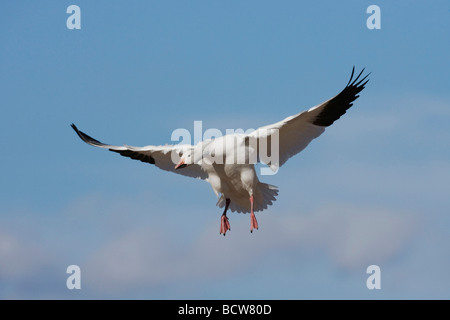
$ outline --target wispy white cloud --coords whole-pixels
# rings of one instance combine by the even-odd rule
[[[37,269],[44,268],[47,264],[48,257],[45,252],[40,246],[21,237],[4,230],[0,230],[0,278],[8,278],[27,277],[35,273]]]
[[[182,283],[194,279],[202,280],[229,277],[245,272],[250,268],[257,268],[261,262],[277,252],[286,248],[293,253],[307,253],[311,259],[326,255],[336,268],[349,271],[362,270],[370,264],[384,264],[397,257],[409,242],[417,226],[415,218],[403,213],[393,212],[389,210],[337,205],[324,208],[306,215],[292,214],[280,216],[261,215],[260,222],[266,227],[250,235],[241,217],[232,216],[232,231],[225,238],[218,236],[217,225],[211,226],[197,237],[181,244],[172,240],[170,233],[152,228],[146,228],[135,230],[116,239],[93,254],[86,264],[87,275],[93,290],[111,292],[151,286],[169,285],[178,282]]]
[[[438,264],[448,265],[448,261],[441,261],[439,245],[445,238],[429,239],[429,247],[436,248],[424,254],[422,237],[429,231],[429,223],[423,223],[424,214],[388,208],[339,203],[320,206],[312,210],[297,209],[285,210],[272,210],[257,214],[261,229],[250,235],[248,215],[230,214],[232,231],[225,237],[219,235],[219,215],[212,216],[209,207],[196,206],[199,211],[194,219],[201,219],[195,226],[184,224],[193,217],[179,217],[183,222],[174,224],[169,212],[182,212],[182,204],[172,203],[162,209],[149,207],[147,202],[140,198],[95,201],[89,198],[76,200],[76,205],[70,205],[61,215],[66,223],[56,222],[62,229],[57,234],[57,238],[67,246],[67,250],[62,253],[56,240],[31,242],[29,236],[14,231],[1,233],[0,278],[8,283],[7,292],[3,297],[35,297],[66,298],[77,297],[65,288],[65,268],[70,264],[79,264],[82,269],[82,289],[79,297],[126,297],[130,295],[137,297],[144,292],[147,297],[174,297],[186,287],[197,297],[207,297],[193,284],[198,283],[219,284],[223,281],[234,283],[245,277],[255,269],[268,274],[278,274],[279,268],[302,273],[305,263],[310,266],[322,266],[325,261],[330,272],[323,275],[331,283],[342,283],[342,278],[350,278],[357,282],[369,264],[379,264],[384,271],[390,270],[383,279],[386,283],[397,283],[396,297],[402,296],[411,285],[404,275],[404,270],[425,254],[431,266]],[[425,272],[425,280],[421,280],[421,290],[431,295],[430,286],[438,286],[437,291],[444,295],[445,290]],[[417,279],[428,266],[423,261],[424,270],[417,266],[412,272]],[[87,235],[75,243],[70,239],[80,232]],[[310,279],[308,290],[314,290],[315,279]],[[91,233],[100,232],[99,239],[94,239]],[[186,232],[186,226],[195,229],[191,232]],[[268,263],[281,257],[281,262]],[[153,218],[165,214],[167,218]],[[144,212],[150,209],[151,217]],[[67,233],[67,237],[59,237],[63,233]],[[261,291],[259,296],[264,297],[265,293]]]
[[[442,124],[450,119],[450,98],[428,96],[413,92],[410,96],[380,96],[365,102],[364,106],[356,105],[333,126],[333,134],[328,138],[335,143],[349,143],[357,145],[367,145],[375,147],[394,141],[398,147],[408,146],[414,146],[418,152],[427,145],[433,145],[438,141],[450,145],[445,139],[450,133]],[[347,125],[339,125],[344,120]]]

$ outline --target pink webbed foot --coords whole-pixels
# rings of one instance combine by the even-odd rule
[[[258,223],[255,215],[252,211],[250,216],[251,220],[251,226],[250,231],[253,232],[253,228],[254,229],[258,230]]]
[[[226,213],[230,204],[230,198],[229,200],[227,197],[224,211],[221,217],[221,221],[220,232],[218,233],[225,235],[228,230],[231,230],[229,220],[227,216],[226,217]]]
[[[253,196],[254,195],[250,196],[251,210],[250,217],[251,221],[251,225],[250,230],[252,234],[253,230],[254,229],[258,230],[258,223],[256,219],[256,217],[253,211]]]
[[[220,230],[220,234],[223,234],[225,236],[227,231],[230,230],[231,230],[229,220],[228,218],[224,213],[221,217],[221,223]]]

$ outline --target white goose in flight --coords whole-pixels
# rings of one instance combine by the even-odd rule
[[[137,147],[127,146],[116,146],[104,144],[82,132],[73,123],[71,126],[83,141],[93,146],[104,148],[130,158],[153,164],[161,169],[208,181],[219,199],[217,206],[225,208],[221,217],[220,234],[225,235],[230,228],[227,211],[246,213],[250,212],[250,232],[259,227],[254,212],[261,211],[271,205],[278,193],[278,188],[268,184],[260,182],[255,170],[255,162],[261,162],[269,166],[271,170],[276,171],[291,157],[303,150],[311,141],[321,135],[328,126],[341,117],[352,105],[369,80],[365,80],[369,74],[361,78],[364,68],[353,81],[354,67],[347,85],[338,95],[320,104],[281,121],[258,129],[249,134],[231,134],[221,137],[202,141],[196,145],[174,145]],[[278,157],[265,158],[260,155],[263,144],[267,154],[278,153]]]

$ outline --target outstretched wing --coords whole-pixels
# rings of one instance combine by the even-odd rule
[[[176,145],[154,146],[137,147],[127,146],[116,146],[104,144],[82,132],[73,123],[71,126],[82,140],[88,144],[97,147],[108,149],[121,155],[136,160],[152,164],[163,170],[169,171],[186,176],[202,179],[206,180],[208,176],[201,168],[199,165],[195,164],[190,165],[182,169],[175,170],[176,162],[172,161],[172,157],[176,158],[180,154],[191,150],[194,146],[190,145]]]
[[[270,167],[274,171],[281,166],[291,157],[302,151],[311,141],[321,135],[325,130],[325,128],[331,125],[345,113],[353,105],[353,101],[357,99],[360,93],[369,80],[366,80],[370,73],[361,78],[364,69],[360,72],[358,76],[353,80],[355,68],[353,67],[350,79],[346,87],[336,96],[322,103],[296,115],[287,118],[277,123],[259,128],[250,134],[249,138],[257,139],[260,146],[263,139],[267,145],[268,152],[273,160],[272,151],[276,150],[274,138],[278,135],[278,151],[279,156],[278,163],[267,163]]]

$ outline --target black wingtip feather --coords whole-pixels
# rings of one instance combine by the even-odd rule
[[[78,129],[75,124],[72,123],[71,126],[73,129],[77,134],[85,143],[96,146],[104,146],[106,145],[97,140],[91,137]]]
[[[368,80],[364,82],[364,83],[360,86],[364,88],[367,83],[368,83],[370,79],[368,79]]]
[[[364,67],[362,70],[351,84],[350,86],[358,86],[356,85],[355,84],[358,80],[364,71],[365,69]]]
[[[354,84],[354,86],[359,87],[357,86],[361,86],[360,85],[370,74],[371,73],[368,74],[359,81],[358,83]]]
[[[118,153],[123,156],[128,157],[135,160],[139,160],[139,161],[148,163],[153,164],[155,164],[155,160],[152,156],[148,155],[138,152],[130,150],[120,150],[108,149],[111,151]]]
[[[128,157],[135,160],[139,160],[146,163],[155,164],[155,159],[150,155],[145,154],[138,152],[130,150],[117,150],[110,148],[108,150],[118,153],[123,156]],[[82,140],[88,144],[99,147],[110,147],[110,146],[102,143],[79,130],[78,129],[75,124],[72,123],[71,126]]]
[[[349,80],[346,86],[350,86],[349,85],[352,80],[354,74],[355,68],[355,66],[353,66],[352,72]]]
[[[356,78],[352,79],[355,73],[355,67],[353,67],[350,79],[345,88],[336,96],[327,102],[325,104],[322,111],[318,114],[312,122],[314,125],[323,126],[325,127],[331,125],[335,121],[341,117],[353,104],[352,102],[358,98],[360,93],[364,88],[364,86],[369,82],[368,76],[372,73],[369,73],[361,79],[360,78],[365,70],[365,68],[363,68]]]

